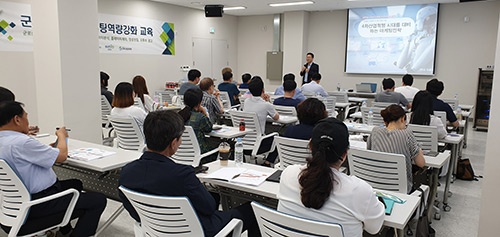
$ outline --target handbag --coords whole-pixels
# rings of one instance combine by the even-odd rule
[[[457,168],[456,177],[457,179],[466,180],[473,181],[471,180],[478,181],[477,177],[478,178],[482,178],[482,176],[476,176],[472,167],[471,163],[469,159],[461,159],[458,161]]]
[[[415,234],[416,237],[435,237],[436,231],[430,226],[429,221],[427,214],[427,212],[428,206],[425,206],[425,198],[423,190],[420,188],[416,189],[419,190],[422,194],[421,196],[420,209],[422,213],[419,216]]]

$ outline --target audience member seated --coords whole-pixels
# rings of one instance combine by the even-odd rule
[[[434,96],[427,91],[419,91],[415,96],[412,103],[412,111],[410,121],[411,124],[424,125],[428,125],[437,127],[438,134],[438,138],[441,139],[445,138],[447,136],[447,132],[440,118],[434,115],[433,104]]]
[[[412,75],[408,74],[407,74],[402,77],[402,86],[395,88],[395,92],[401,93],[408,101],[413,100],[415,94],[419,92],[419,89],[415,87],[412,86],[413,84],[414,79]]]
[[[220,92],[215,89],[214,81],[211,78],[207,77],[200,81],[199,86],[203,92],[202,107],[206,108],[209,115],[210,123],[215,124],[217,120],[217,117],[224,113],[223,104],[220,98]]]
[[[82,192],[83,186],[82,182],[76,179],[64,180],[58,180],[56,175],[52,168],[55,162],[62,163],[67,159],[68,151],[66,140],[68,136],[66,128],[62,127],[55,132],[57,139],[57,144],[52,144],[55,148],[42,144],[37,140],[28,136],[29,128],[28,114],[23,110],[23,104],[13,101],[0,102],[0,157],[6,161],[15,171],[24,184],[31,195],[31,200],[35,200],[55,194],[71,188],[78,190],[80,194],[72,215],[73,219],[79,218],[74,229],[70,223],[60,229],[57,235],[72,236],[93,236],[96,232],[100,217],[106,206],[106,197],[100,193]],[[27,221],[36,220],[44,222],[40,226],[46,228],[60,220],[66,211],[72,196],[67,195],[63,197],[36,205],[30,208]],[[10,227],[2,225],[2,229],[9,233]]]
[[[217,86],[220,91],[224,91],[228,93],[231,105],[239,104],[239,96],[240,92],[236,85],[232,83],[233,74],[230,72],[225,72],[223,75],[223,79],[224,81]]]
[[[401,93],[395,92],[394,93],[395,84],[394,80],[391,78],[384,78],[382,82],[383,87],[384,91],[377,93],[375,97],[375,102],[380,102],[396,104],[403,106],[407,108],[410,108],[411,106],[406,98]]]
[[[384,119],[385,127],[375,127],[368,139],[367,144],[367,149],[377,151],[404,155],[406,159],[406,164],[408,189],[407,192],[411,194],[412,188],[412,163],[419,167],[424,167],[425,163],[424,156],[419,144],[411,131],[406,129],[406,114],[404,110],[401,106],[393,104],[381,111],[381,115]]]
[[[246,203],[227,211],[219,211],[217,202],[214,198],[205,188],[195,174],[194,168],[189,165],[177,164],[169,157],[174,155],[181,143],[184,126],[181,116],[171,111],[164,111],[161,110],[149,113],[145,121],[144,130],[147,151],[143,153],[140,159],[134,161],[126,165],[121,171],[119,184],[129,189],[143,193],[164,196],[180,196],[188,198],[202,226],[205,236],[213,236],[221,230],[233,217],[242,220],[244,224],[244,229],[248,231],[248,236],[261,236],[250,204]],[[136,211],[121,191],[119,194],[125,208],[134,219],[139,222],[141,221]]]
[[[437,97],[441,95],[444,89],[444,83],[436,79],[431,79],[433,80],[428,81],[426,85],[426,90],[434,96],[433,103],[433,110],[436,111],[442,111],[446,112],[446,116],[447,120],[453,127],[457,127],[459,126],[459,122],[453,110],[450,105],[439,99]]]
[[[328,113],[324,104],[324,103],[316,98],[309,98],[304,101],[298,105],[297,112],[298,119],[300,123],[292,126],[288,126],[284,134],[285,138],[286,137],[305,140],[309,140],[311,137],[313,129],[317,122],[323,119],[328,117]]]
[[[212,130],[213,125],[210,121],[209,116],[205,108],[201,106],[203,96],[203,92],[199,88],[187,90],[184,96],[184,102],[185,106],[179,113],[183,119],[184,124],[192,127],[197,138],[202,153],[208,152],[212,149],[209,144],[205,135],[208,135]]]
[[[191,69],[188,73],[188,81],[185,83],[181,84],[180,88],[179,89],[179,95],[184,95],[185,92],[190,89],[197,88],[198,88],[197,84],[199,83],[201,75],[201,73],[199,70],[195,69]]]
[[[364,181],[354,176],[349,176],[339,171],[342,164],[347,158],[349,143],[348,139],[349,135],[345,124],[334,118],[328,118],[318,122],[313,131],[310,146],[313,155],[306,165],[290,165],[282,172],[278,196],[278,211],[307,219],[340,224],[346,237],[362,237],[363,229],[369,233],[374,234],[378,233],[382,226],[385,216],[385,210],[384,206],[373,193],[372,187]]]
[[[251,81],[249,85],[249,90],[253,96],[245,100],[245,105],[243,109],[244,112],[255,112],[259,121],[260,127],[262,134],[265,134],[265,127],[267,119],[267,116],[269,116],[274,120],[278,120],[279,116],[274,107],[269,101],[269,96],[265,94],[264,88],[264,84],[262,80],[259,76],[254,76]],[[265,161],[264,165],[269,166],[276,161],[277,153],[273,152],[274,153],[269,154]],[[272,146],[272,141],[268,143],[261,144],[261,148],[267,150]],[[264,141],[271,141],[269,139]]]
[[[321,78],[322,78],[320,73],[316,73],[311,76],[311,82],[303,85],[302,88],[302,92],[306,95],[312,95],[317,96],[328,97],[328,93],[325,90],[320,84]]]
[[[248,89],[249,82],[251,81],[251,74],[247,73],[246,73],[242,75],[242,82],[239,86],[239,89]]]
[[[13,92],[6,88],[0,86],[0,103],[4,101],[15,101],[15,96]],[[29,125],[29,130],[28,135],[36,135],[39,131],[39,127],[35,125]]]
[[[134,106],[133,87],[131,83],[125,82],[120,82],[115,89],[115,93],[112,104],[113,108],[110,114],[111,116],[124,117],[130,117],[136,120],[138,124],[141,131],[143,126],[144,120],[147,114],[144,109]]]
[[[104,95],[110,104],[112,104],[113,97],[113,93],[108,90],[108,82],[110,78],[110,76],[105,72],[101,71],[100,73],[101,91],[101,95]]]
[[[138,75],[133,78],[132,84],[134,89],[135,96],[140,98],[146,112],[150,112],[156,110],[160,106],[159,104],[154,102],[154,101],[149,95],[148,89],[146,83],[145,78],[139,75]]]
[[[283,85],[281,85],[275,90],[274,95],[284,95],[285,93],[284,86],[284,82],[290,80],[295,82],[295,75],[291,73],[287,73],[283,78]],[[293,99],[298,99],[299,101],[303,101],[306,99],[301,90],[302,89],[296,87],[295,91],[293,95]]]
[[[276,98],[273,103],[274,103],[274,105],[288,106],[292,106],[296,108],[297,108],[297,106],[301,101],[298,99],[294,99],[293,97],[295,93],[297,85],[295,81],[291,80],[288,80],[283,82],[283,86],[284,90],[285,93],[283,97]]]

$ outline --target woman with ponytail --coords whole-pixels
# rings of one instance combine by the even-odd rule
[[[209,134],[212,130],[212,124],[209,119],[209,117],[204,107],[201,106],[203,96],[203,92],[198,88],[196,88],[187,90],[184,94],[184,102],[185,106],[179,113],[183,119],[184,124],[192,127],[196,136],[201,149],[201,154],[211,150],[210,146],[205,135]]]
[[[290,165],[282,173],[280,182],[278,211],[308,219],[341,224],[343,229],[344,236],[361,237],[364,230],[372,234],[378,233],[384,221],[384,206],[376,197],[371,186],[364,181],[356,177],[346,175],[338,170],[347,157],[347,153],[349,145],[347,128],[344,123],[334,118],[329,118],[319,121],[312,131],[312,136],[309,144],[313,157],[304,165]]]

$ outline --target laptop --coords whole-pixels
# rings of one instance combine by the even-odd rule
[[[368,93],[372,93],[371,85],[369,84],[356,84],[356,92]]]

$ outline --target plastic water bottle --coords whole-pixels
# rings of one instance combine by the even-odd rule
[[[236,166],[241,166],[241,165],[243,162],[243,147],[242,138],[237,138],[237,141],[235,145],[235,150],[234,154]]]
[[[460,106],[458,106],[456,112],[457,116],[456,116],[459,121],[462,120],[462,110]]]
[[[367,122],[368,125],[372,126],[373,124],[373,111],[371,108],[368,113]]]

